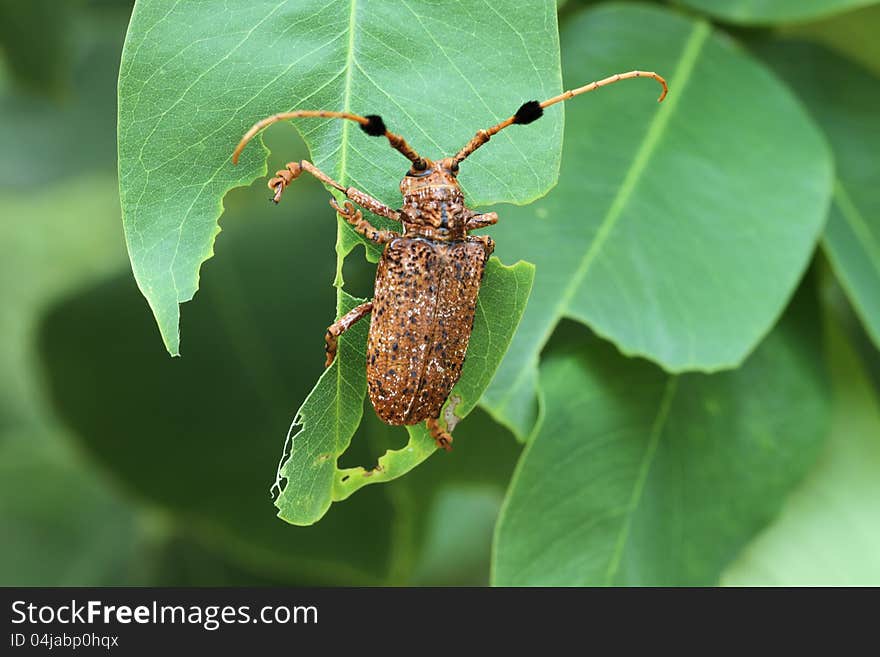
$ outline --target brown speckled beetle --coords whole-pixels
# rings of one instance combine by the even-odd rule
[[[541,102],[528,100],[508,119],[475,135],[456,155],[433,161],[422,157],[400,136],[387,130],[381,116],[361,116],[344,112],[300,110],[273,115],[256,123],[238,143],[232,158],[235,163],[247,142],[265,127],[286,119],[315,117],[355,120],[369,136],[385,136],[392,147],[411,161],[412,166],[400,183],[404,206],[397,211],[353,187],[344,187],[307,161],[290,162],[268,182],[276,204],[285,188],[305,171],[373,213],[402,223],[403,233],[377,229],[347,200],[341,208],[333,198],[330,205],[366,239],[385,246],[377,271],[373,300],[359,305],[332,324],[326,332],[326,366],[335,358],[338,336],[367,314],[372,313],[367,350],[367,376],[370,398],[378,416],[390,425],[413,425],[423,421],[440,448],[451,449],[452,435],[438,423],[442,406],[460,375],[472,327],[484,267],[495,246],[490,236],[469,236],[471,231],[497,223],[496,212],[478,213],[467,209],[457,178],[460,163],[502,129],[514,124],[527,125],[541,117],[545,107],[627,78],[648,77],[662,84],[661,102],[667,93],[666,81],[654,72],[632,71],[599,80]]]

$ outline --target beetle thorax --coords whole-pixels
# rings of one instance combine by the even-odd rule
[[[434,163],[427,160],[427,168],[423,171],[411,170],[401,182],[400,186],[404,201],[402,219],[405,234],[422,236],[445,241],[463,239],[466,235],[465,227],[467,215],[464,197],[453,172],[449,170],[446,159]]]

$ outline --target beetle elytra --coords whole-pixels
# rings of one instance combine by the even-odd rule
[[[348,198],[341,208],[334,198],[329,203],[362,237],[385,247],[377,269],[373,299],[354,308],[331,325],[326,332],[326,366],[333,364],[339,336],[364,316],[371,314],[367,352],[367,379],[370,398],[378,417],[390,425],[413,425],[424,421],[439,448],[451,449],[452,435],[439,423],[441,409],[462,371],[485,265],[495,246],[489,236],[472,236],[469,232],[497,223],[497,213],[478,213],[468,209],[457,179],[460,163],[499,132],[512,124],[526,125],[542,117],[545,108],[573,97],[625,79],[644,77],[656,80],[663,87],[658,102],[666,96],[667,86],[664,78],[653,72],[631,71],[599,80],[541,102],[533,100],[522,104],[513,116],[487,129],[481,130],[455,155],[434,161],[420,156],[404,138],[388,130],[380,116],[318,110],[299,110],[272,115],[256,123],[242,138],[231,157],[235,163],[248,141],[270,124],[294,118],[337,118],[357,122],[367,135],[388,138],[389,144],[411,162],[411,167],[399,184],[404,206],[396,210],[361,191],[339,184],[307,160],[289,163],[268,182],[276,204],[289,184],[305,171]],[[366,220],[353,204],[402,224],[402,232],[377,229]]]

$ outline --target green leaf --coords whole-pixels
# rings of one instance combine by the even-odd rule
[[[390,481],[401,476],[429,457],[436,449],[435,443],[423,425],[408,427],[409,441],[404,447],[389,451],[379,458],[377,466],[370,469],[360,467],[340,468],[337,460],[348,447],[360,421],[366,389],[365,364],[367,325],[357,326],[342,336],[339,355],[332,366],[326,370],[300,410],[289,435],[283,462],[279,469],[278,487],[282,491],[276,501],[280,517],[294,524],[307,525],[315,522],[325,514],[332,501],[344,500],[365,485]],[[508,268],[493,257],[488,263],[477,307],[474,325],[460,381],[453,389],[446,408],[462,419],[473,409],[495,372],[525,309],[535,268],[524,261]],[[363,300],[346,297],[340,315]],[[301,424],[302,428],[293,436],[293,428]]]
[[[723,581],[727,585],[822,586],[849,586],[880,585],[880,405],[857,355],[847,341],[842,328],[829,320],[825,320],[829,330],[829,352],[834,390],[832,409],[831,437],[815,468],[788,501],[779,519],[752,542],[738,560],[727,569]]]
[[[503,585],[710,585],[716,583],[724,566],[736,555],[740,548],[778,512],[784,497],[812,465],[826,431],[826,388],[813,299],[799,299],[780,325],[739,369],[728,373],[670,375],[643,360],[622,358],[611,346],[596,338],[585,342],[578,329],[575,342],[551,349],[540,370],[546,413],[543,424],[522,455],[497,526],[493,564],[493,583]]]
[[[757,0],[684,0],[679,0],[682,4],[707,13],[724,21],[753,25],[757,24],[761,25],[788,22],[813,20],[826,17],[873,4],[878,0]]]
[[[823,240],[823,245],[833,269],[876,346],[880,348],[880,208],[880,162],[877,157],[880,147],[880,124],[877,117],[880,104],[880,79],[843,58],[837,56],[823,48],[805,43],[773,42],[756,46],[755,50],[795,89],[825,131],[835,156],[836,174],[831,212]]]
[[[134,274],[156,317],[167,348],[173,354],[179,353],[178,303],[191,299],[197,289],[200,264],[211,256],[225,192],[266,175],[265,152],[257,143],[246,150],[237,169],[230,162],[231,150],[250,125],[264,116],[293,108],[319,108],[381,114],[390,127],[407,137],[415,148],[431,157],[455,151],[480,129],[509,116],[525,99],[551,97],[560,87],[555,1],[545,0],[524,4],[510,0],[488,3],[340,0],[254,1],[233,9],[219,0],[197,4],[142,0],[135,6],[122,58],[119,89],[119,157],[120,187],[126,236]],[[473,205],[501,200],[526,203],[546,192],[556,179],[559,161],[562,111],[551,113],[538,130],[506,130],[464,166],[460,180]],[[311,120],[298,123],[315,164],[342,183],[354,185],[397,208],[399,204],[398,184],[407,163],[382,140],[368,138],[349,121]],[[340,262],[360,240],[340,222],[337,249]],[[286,206],[296,204],[296,187],[286,195]]]
[[[548,197],[526,208],[505,209],[494,233],[502,259],[522,258],[537,264],[535,289],[521,327],[483,403],[489,411],[523,438],[534,423],[534,388],[539,353],[561,317],[576,319],[616,344],[624,354],[645,356],[672,372],[711,371],[738,366],[772,327],[800,279],[825,221],[831,191],[832,171],[830,154],[818,130],[790,92],[727,37],[713,31],[708,24],[656,8],[622,5],[600,7],[576,16],[564,26],[562,38],[567,88],[631,68],[654,70],[668,77],[670,93],[660,106],[654,102],[658,88],[648,81],[629,81],[568,102],[565,149],[559,185]]]

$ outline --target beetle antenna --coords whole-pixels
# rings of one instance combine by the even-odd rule
[[[275,114],[255,123],[242,138],[234,150],[232,157],[233,164],[237,164],[240,154],[251,139],[268,126],[278,122],[296,118],[336,118],[349,120],[357,122],[365,133],[371,136],[383,136],[387,138],[391,146],[411,161],[416,168],[427,168],[425,162],[403,137],[388,131],[381,117],[377,115],[360,116],[353,113],[318,110],[298,110],[289,112]]]
[[[533,122],[542,116],[545,108],[573,97],[623,80],[642,77],[654,79],[663,87],[657,102],[660,102],[667,96],[668,88],[665,79],[656,73],[636,70],[613,75],[572,90],[566,91],[561,94],[541,102],[534,100],[524,103],[513,116],[485,130],[480,130],[454,157],[454,165],[458,164],[465,159],[481,146],[490,140],[490,138],[508,126],[516,124],[525,125]]]

